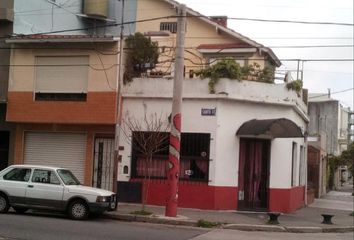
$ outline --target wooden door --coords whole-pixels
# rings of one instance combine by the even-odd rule
[[[265,211],[268,207],[268,196],[269,174],[269,163],[270,143],[268,140],[250,139],[241,139],[240,144],[239,170],[238,203],[238,210],[257,211]]]

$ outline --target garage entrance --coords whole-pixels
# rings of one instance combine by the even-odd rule
[[[29,164],[54,166],[66,168],[72,171],[81,183],[84,183],[86,151],[86,134],[80,133],[59,133],[37,132],[27,132],[25,134],[24,163]]]

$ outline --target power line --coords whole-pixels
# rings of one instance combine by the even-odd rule
[[[331,92],[330,95],[337,94],[345,92],[352,91],[354,88],[348,88],[350,89],[346,89],[339,91],[335,92]],[[318,98],[326,96],[328,96],[328,94],[324,94],[320,95],[309,97],[309,99]]]
[[[246,18],[241,18],[229,17],[227,18],[231,20],[250,21],[266,22],[281,23],[287,23],[302,24],[321,25],[330,25],[349,26],[354,26],[354,24],[353,23],[349,23],[331,22],[314,22],[306,21],[288,20],[284,20],[268,19],[264,19]]]
[[[267,48],[289,48],[287,49],[296,48],[345,48],[354,47],[354,45],[292,45],[294,46],[289,45],[287,46],[267,46]],[[0,47],[0,49],[5,50],[18,49],[22,49],[26,50],[26,49],[30,50],[37,49],[68,49],[87,50],[95,50],[97,49],[90,48],[86,48],[78,47],[80,48],[74,47]],[[163,49],[175,49],[175,47],[163,46],[158,46],[158,48]],[[197,46],[193,47],[190,47],[186,46],[185,49],[192,49],[197,50],[198,48]],[[223,51],[222,50],[226,50],[229,48],[221,48],[221,53]],[[132,48],[124,48],[125,50],[134,49]],[[134,48],[135,49],[140,49],[138,48]]]
[[[43,32],[39,33],[27,34],[22,34],[14,35],[14,37],[18,36],[22,37],[26,37],[40,35],[46,35],[59,33],[81,31],[86,30],[84,31],[95,29],[109,27],[115,27],[119,26],[132,24],[159,20],[172,18],[176,18],[176,16],[172,15],[170,16],[159,17],[146,19],[131,21],[129,21],[121,23],[106,24],[89,27],[79,28],[70,29],[51,31]],[[0,38],[4,38],[6,39],[12,36],[0,36]]]
[[[108,24],[100,25],[92,27],[69,29],[53,31],[44,32],[40,33],[30,34],[24,35],[27,36],[42,34],[42,35],[49,34],[78,31],[94,29],[98,28],[113,27],[124,25],[144,22],[160,20],[162,19],[179,18],[179,16],[174,15],[170,15],[168,16],[156,17],[154,18],[138,20],[124,22],[120,23]],[[238,18],[230,17],[227,19],[233,20],[254,21],[266,22],[285,23],[311,24],[320,25],[333,25],[350,26],[354,26],[354,24],[350,23],[325,22],[314,22],[302,21],[286,20],[264,19],[242,18]],[[186,17],[193,18],[206,18],[210,19],[210,17],[202,15],[198,15],[194,16],[188,16]],[[8,38],[8,36],[0,36],[0,38]]]
[[[42,65],[30,64],[0,64],[1,67],[36,67],[55,66],[91,66],[93,65],[83,64],[79,64],[67,65],[63,64],[59,65],[54,64],[46,65],[40,64]],[[281,61],[306,61],[311,62],[309,61],[324,62],[331,62],[331,61],[335,62],[339,61],[340,62],[346,62],[350,61],[354,62],[354,59],[278,59]],[[196,66],[200,65],[204,65],[206,66],[211,64],[209,63],[201,64],[197,63],[195,63]],[[260,58],[258,59],[251,59],[252,61],[266,60],[261,58]],[[232,59],[239,60],[246,60],[246,58],[234,58]],[[164,63],[167,62],[174,61],[174,58],[170,59],[172,60],[167,60],[163,61]],[[118,64],[106,64],[112,66]],[[187,59],[185,60],[191,60],[189,59],[185,58]],[[158,62],[161,63],[163,62]]]

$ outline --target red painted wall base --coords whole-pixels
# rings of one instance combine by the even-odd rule
[[[210,186],[206,183],[202,183],[186,182],[181,181],[179,184],[179,198],[178,205],[179,207],[190,208],[204,209],[213,210],[224,210],[237,209],[237,187],[230,187]],[[147,204],[164,206],[166,204],[167,194],[167,182],[164,180],[151,180],[149,187],[149,191],[147,200]],[[140,180],[131,180],[134,181],[142,181]]]
[[[305,187],[303,186],[298,186],[300,187],[296,187],[288,189],[270,189],[269,196],[269,211],[276,212],[290,213],[304,206],[304,193]]]
[[[181,181],[179,184],[179,198],[178,207],[212,210],[237,210],[238,192],[238,187],[232,187],[210,186],[206,183],[194,182],[185,182]],[[269,207],[268,211],[290,213],[304,206],[304,187],[294,187],[296,188],[284,189],[269,189]],[[165,206],[167,197],[167,182],[164,180],[151,180],[149,187],[149,191],[147,200],[147,204],[154,205]],[[133,179],[132,182],[138,182],[143,181],[140,179]]]

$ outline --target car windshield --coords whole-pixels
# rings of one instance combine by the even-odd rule
[[[81,184],[77,178],[75,177],[71,171],[63,169],[59,169],[61,170],[57,170],[58,173],[60,177],[66,186],[67,185],[81,185]]]

